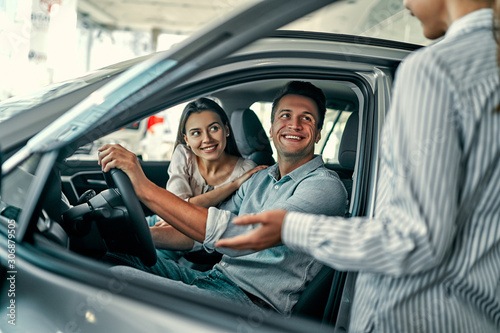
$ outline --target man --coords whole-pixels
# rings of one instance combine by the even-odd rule
[[[239,224],[262,223],[261,227],[244,236],[219,242],[215,245],[243,249],[261,249],[281,242],[293,249],[302,251],[338,269],[360,271],[357,280],[350,327],[352,332],[500,332],[500,165],[499,114],[500,88],[496,45],[492,32],[493,0],[407,0],[405,5],[422,23],[425,37],[436,38],[444,35],[444,39],[409,56],[399,68],[394,87],[394,99],[386,121],[381,143],[380,176],[378,181],[375,213],[372,219],[357,217],[349,220],[276,211],[240,218]]]
[[[292,81],[287,84],[273,103],[271,135],[276,146],[278,163],[254,175],[240,187],[233,197],[219,208],[202,208],[180,199],[166,190],[155,185],[145,177],[135,155],[117,145],[106,145],[99,149],[99,161],[105,172],[116,166],[127,173],[140,200],[172,226],[151,228],[155,244],[168,249],[189,249],[192,243],[186,245],[185,238],[177,237],[179,231],[202,244],[209,253],[215,249],[214,243],[222,237],[230,237],[247,232],[254,227],[239,227],[231,222],[237,214],[255,213],[270,209],[283,209],[329,215],[344,215],[347,201],[347,194],[338,176],[324,167],[321,157],[314,155],[314,145],[319,141],[325,113],[325,98],[321,90],[308,82]],[[321,265],[309,256],[289,249],[284,246],[277,246],[259,253],[241,252],[223,249],[218,250],[225,254],[220,262],[209,272],[199,272],[160,258],[158,263],[150,268],[141,266],[136,260],[114,256],[118,263],[124,263],[176,281],[166,282],[180,288],[223,297],[236,302],[273,308],[284,315],[289,315],[303,290],[320,269]],[[142,275],[136,271],[128,273]]]

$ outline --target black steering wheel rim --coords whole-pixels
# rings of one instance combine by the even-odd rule
[[[120,169],[115,168],[103,174],[109,188],[115,188],[120,195],[127,210],[128,216],[122,228],[127,228],[129,232],[133,233],[137,242],[136,244],[130,244],[130,254],[137,256],[145,266],[153,266],[157,261],[157,256],[156,249],[153,242],[149,227],[139,200],[135,192],[132,184],[128,176]]]

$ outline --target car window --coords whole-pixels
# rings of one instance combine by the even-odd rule
[[[329,108],[327,108],[324,124],[321,133],[321,139],[315,147],[315,154],[322,154],[324,162],[330,164],[336,164],[339,162],[338,157],[340,142],[348,117],[353,112]],[[268,134],[271,127],[271,120],[272,102],[256,102],[250,107],[256,114],[261,121],[266,132]],[[273,151],[273,155],[277,156],[274,145],[271,144]]]
[[[41,155],[39,154],[35,154],[19,166],[3,177],[0,192],[0,220],[3,223],[10,223],[13,219],[15,222],[26,203],[26,199],[29,195],[30,188],[35,178],[35,174],[38,167]]]
[[[321,135],[321,141],[316,145],[315,152],[317,154],[322,154],[325,163],[330,164],[338,164],[339,162],[338,156],[340,144],[347,120],[352,112],[348,111],[332,109],[328,109],[325,115],[325,119]]]
[[[97,160],[97,149],[105,144],[120,144],[137,155],[144,161],[170,161],[172,154],[177,132],[180,116],[187,102],[164,110],[142,120],[128,125],[87,145],[80,147],[68,160]]]
[[[137,155],[144,161],[170,161],[172,154],[180,117],[187,102],[162,111],[135,123],[130,124],[114,132],[80,148],[68,159],[73,160],[97,160],[97,149],[105,144],[120,144]],[[348,118],[351,112],[332,108],[327,108],[320,141],[315,147],[315,153],[322,155],[325,163],[332,164],[337,164],[340,141]],[[271,118],[272,102],[256,102],[249,107],[256,113],[268,135],[271,127]],[[274,145],[272,143],[273,155],[277,156]]]

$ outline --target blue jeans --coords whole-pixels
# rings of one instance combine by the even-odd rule
[[[217,298],[228,301],[245,305],[262,310],[262,308],[258,306],[249,298],[245,292],[241,289],[223,273],[216,268],[204,272],[192,269],[181,265],[171,260],[160,257],[155,265],[150,267],[143,265],[139,259],[133,256],[119,254],[109,253],[104,258],[106,262],[125,266],[116,266],[110,269],[131,278],[136,278],[141,279],[177,289],[181,289],[186,291]]]

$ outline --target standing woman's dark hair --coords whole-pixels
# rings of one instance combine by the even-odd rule
[[[174,150],[178,144],[182,144],[187,145],[184,139],[184,135],[186,134],[185,126],[188,119],[193,113],[200,113],[204,111],[210,111],[214,112],[219,115],[223,125],[227,126],[229,130],[229,134],[226,138],[226,146],[224,150],[227,154],[239,157],[242,157],[237,147],[236,142],[234,138],[231,126],[227,115],[220,105],[214,101],[210,99],[202,97],[198,99],[187,104],[182,113],[178,128],[176,141],[174,146]]]

